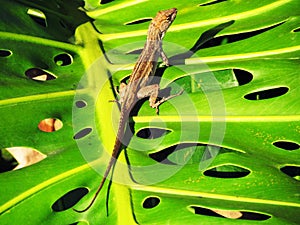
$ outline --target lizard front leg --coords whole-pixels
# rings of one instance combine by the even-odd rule
[[[178,93],[171,95],[167,96],[169,97],[164,97],[150,106],[153,108],[156,108],[157,113],[158,113],[158,109],[159,105],[160,105],[166,101],[170,100],[170,99],[180,95],[182,94],[184,90],[179,91]]]
[[[162,58],[163,62],[166,66],[169,66],[169,62],[168,58],[162,48],[161,47],[160,56]]]
[[[183,90],[175,94],[171,95],[167,96],[169,97],[164,97],[158,101],[157,100],[159,92],[160,89],[158,84],[154,84],[152,85],[146,86],[140,89],[137,94],[137,97],[140,99],[147,97],[149,97],[149,104],[151,107],[156,109],[156,113],[158,114],[158,107],[164,102],[174,97],[181,95],[183,92]]]

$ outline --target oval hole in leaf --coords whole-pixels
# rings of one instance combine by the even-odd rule
[[[290,88],[284,87],[279,87],[277,88],[268,89],[264,90],[255,92],[253,92],[244,96],[245,99],[250,100],[261,100],[273,98],[281,96],[287,93],[289,89]]]
[[[157,152],[149,154],[149,157],[156,161],[164,164],[175,165],[176,165],[175,163],[171,162],[168,158],[168,157],[171,153],[175,151],[176,147],[177,146],[172,146],[170,147]]]
[[[102,5],[112,2],[114,0],[101,0],[100,3]]]
[[[154,139],[159,138],[166,135],[172,131],[164,129],[158,128],[145,128],[140,130],[139,130],[137,134],[137,137],[145,139]]]
[[[193,155],[198,145],[197,143],[184,143],[182,144],[174,145],[162,150],[161,151],[149,154],[149,157],[160,163],[171,165],[184,165],[191,162],[189,162],[189,161]],[[199,160],[196,161],[199,162]]]
[[[44,27],[47,27],[47,23],[45,14],[40,10],[38,9],[33,9],[31,8],[27,10],[27,13],[31,18],[32,19],[38,24]]]
[[[120,82],[120,85],[119,90],[120,92],[120,88],[121,90],[124,86],[125,88],[126,83],[127,85],[130,78],[130,75],[132,74],[128,74],[126,75],[125,76]],[[123,87],[121,86],[124,85]]]
[[[61,66],[66,66],[72,64],[73,60],[73,58],[70,54],[64,53],[57,55],[54,57],[54,63],[55,61],[56,65]]]
[[[145,23],[152,20],[152,18],[144,18],[136,20],[129,22],[125,23],[125,25],[133,25],[138,24]]]
[[[16,167],[13,168],[13,170],[21,169],[22,168],[27,167],[34,164],[39,162],[47,157],[46,155],[37,150],[33,148],[27,147],[8,147],[10,148],[6,148],[6,149],[14,158],[17,162],[18,163]]]
[[[174,165],[199,164],[203,160],[209,160],[215,157],[220,154],[224,154],[234,152],[233,150],[217,146],[210,145],[198,143],[182,143],[180,144],[171,146],[167,148],[157,152],[149,154],[149,157],[153,159],[158,162],[165,164]]]
[[[53,132],[59,130],[63,127],[63,125],[62,121],[56,118],[47,118],[43,120],[38,124],[38,127],[41,131],[46,132]]]
[[[18,164],[17,160],[11,155],[7,149],[1,149],[0,152],[0,173],[1,173],[13,170]]]
[[[252,81],[253,77],[253,75],[249,72],[244,70],[238,69],[233,69],[233,71],[237,80],[239,84],[239,86],[244,85]]]
[[[204,82],[203,84],[206,90],[219,90],[220,86],[223,89],[235,87],[247,84],[248,83],[253,79],[253,75],[249,72],[245,70],[237,69],[224,69],[226,70],[221,70],[213,71],[214,75],[218,82],[212,81],[209,82],[211,83]],[[204,78],[199,78],[202,79]]]
[[[291,151],[294,150],[298,150],[300,147],[300,145],[294,142],[288,141],[277,141],[272,144],[277,147],[282,149]]]
[[[37,81],[44,81],[53,80],[57,78],[55,75],[44,70],[39,68],[29,68],[25,73],[26,76],[30,79]]]
[[[77,108],[83,108],[87,106],[87,103],[85,101],[81,100],[77,101],[76,100],[75,104]]]
[[[88,193],[88,189],[86,188],[77,188],[67,193],[61,197],[54,203],[53,202],[52,209],[53,211],[58,212],[66,210],[72,207],[83,197]]]
[[[206,3],[200,4],[198,5],[201,6],[207,6],[219,3],[226,1],[228,0],[213,0],[211,1]]]
[[[202,207],[196,206],[191,206],[190,208],[194,214],[207,216],[222,217],[228,218],[232,218],[234,217],[235,219],[240,218],[242,214],[241,213],[240,211],[222,210],[216,210]],[[227,213],[223,213],[226,211],[227,211]],[[219,212],[224,211],[221,213]],[[218,212],[220,213],[217,213]]]
[[[75,134],[73,138],[76,139],[74,140],[80,139],[86,136],[90,133],[91,133],[92,129],[93,128],[85,128],[81,130]]]
[[[201,45],[198,45],[196,49],[198,50],[201,49],[213,47],[236,42],[244,40],[255,36],[268,31],[277,27],[281,25],[286,22],[284,21],[271,26],[261,29],[248,32],[225,35],[215,37],[219,31],[224,29],[224,25],[230,25],[233,23],[226,23],[218,25],[218,26],[206,31],[202,34],[202,38]],[[200,41],[201,37],[200,38],[198,41]]]
[[[206,147],[206,145],[205,144],[191,143],[185,143],[177,146],[175,150],[169,155],[168,156],[168,160],[174,164],[179,165],[194,164],[196,163],[197,165],[200,161],[205,151]]]
[[[241,214],[242,212],[242,217],[238,218],[244,220],[249,220],[262,221],[267,220],[271,218],[271,216],[266,214],[256,212],[252,212],[242,211]]]
[[[233,69],[227,69],[223,70],[218,70],[213,72],[215,77],[217,81],[211,80],[210,82],[204,81],[203,84],[200,84],[200,88],[201,87],[208,91],[216,91],[220,89],[220,88],[224,89],[229,88],[236,87],[238,86],[238,82],[235,75],[233,71]],[[200,78],[201,80],[204,78]]]
[[[224,165],[216,167],[205,171],[204,174],[206,176],[218,178],[239,178],[244,177],[250,174],[250,171],[241,167],[240,167],[233,165]]]
[[[161,200],[157,197],[155,197],[151,196],[153,197],[149,197],[144,200],[143,204],[143,208],[148,209],[154,208],[155,207],[159,205],[160,201]]]
[[[293,32],[300,32],[300,27],[295,29],[294,28]]]
[[[12,53],[10,50],[3,49],[0,49],[0,57],[7,57],[13,54]]]
[[[287,175],[299,181],[300,181],[300,167],[298,166],[284,166],[286,167],[282,167],[280,170]]]
[[[224,210],[212,209],[196,206],[191,206],[190,209],[192,209],[193,213],[199,215],[209,216],[226,218],[230,219],[249,220],[263,221],[268,219],[272,217],[266,214],[254,212],[241,211],[233,210]]]

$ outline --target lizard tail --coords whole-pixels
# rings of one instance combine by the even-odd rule
[[[93,198],[87,207],[82,210],[78,210],[73,208],[74,211],[80,213],[82,213],[86,211],[92,206],[95,201],[101,190],[104,185],[105,181],[107,180],[107,176],[108,176],[111,170],[115,164],[118,156],[120,152],[120,150],[122,143],[119,139],[120,138],[117,138],[114,146],[114,150],[111,157],[108,165],[105,171],[104,175],[96,192],[93,197]]]

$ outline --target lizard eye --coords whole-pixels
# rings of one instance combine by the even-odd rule
[[[168,15],[167,18],[168,21],[171,21],[172,19],[172,15]]]

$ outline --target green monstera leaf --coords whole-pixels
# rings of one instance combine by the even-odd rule
[[[300,6],[297,0],[273,1],[266,0],[254,1],[128,1],[18,1],[1,1],[0,42],[0,74],[1,90],[0,105],[1,125],[0,224],[234,224],[299,224],[300,157],[299,122],[299,80],[298,76],[300,48]],[[129,145],[121,154],[113,174],[113,181],[107,182],[92,207],[84,213],[78,213],[71,209],[83,209],[90,203],[101,180],[114,144],[119,112],[117,105],[108,101],[116,97],[113,90],[128,78],[145,42],[149,22],[158,11],[174,7],[178,9],[177,17],[164,38],[163,47],[170,60],[169,68],[160,63],[156,73],[161,76],[160,86],[168,93],[175,93],[183,89],[183,94],[161,105],[159,116],[149,107],[147,101],[141,103],[130,119],[132,135]],[[11,170],[18,164],[18,169]]]

